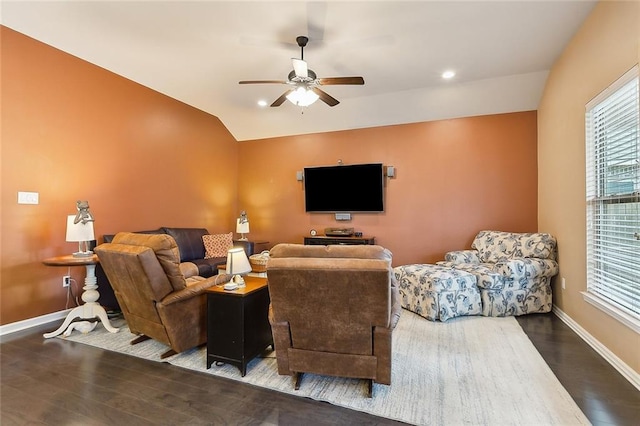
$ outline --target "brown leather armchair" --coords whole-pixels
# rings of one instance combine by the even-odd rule
[[[113,288],[114,292],[131,332],[140,336],[130,343],[134,344],[151,338],[170,346],[170,350],[160,356],[164,358],[202,344],[206,342],[206,288],[229,281],[230,275],[217,275],[206,279],[194,274],[193,268],[181,270],[179,249],[174,238],[165,234],[151,234],[119,233],[114,237],[113,241],[96,247],[95,251]]]
[[[369,245],[349,246],[309,246],[293,244],[280,244],[271,249],[267,272],[271,300],[270,319],[275,346],[279,374],[295,376],[295,389],[299,389],[302,374],[306,372],[323,375],[367,379],[369,387],[369,398],[372,394],[373,382],[391,385],[392,347],[392,333],[400,316],[401,308],[391,262],[391,253],[382,247]]]

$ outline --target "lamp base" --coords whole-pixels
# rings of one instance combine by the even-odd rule
[[[71,255],[74,257],[90,257],[94,255],[93,251],[87,251],[85,252],[76,252]]]
[[[238,285],[232,281],[229,282],[224,284],[223,288],[226,290],[230,291],[235,290],[238,288]]]
[[[246,286],[245,282],[242,276],[240,275],[234,275],[233,279],[232,280],[236,285],[237,283],[238,288],[241,288]]]

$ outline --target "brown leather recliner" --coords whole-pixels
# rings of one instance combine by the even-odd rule
[[[270,319],[275,346],[279,374],[295,376],[295,389],[299,389],[303,372],[334,376],[367,379],[371,398],[373,382],[391,385],[392,347],[392,332],[398,321],[401,310],[391,262],[391,253],[381,246],[365,245],[341,246],[337,245],[323,246],[288,244],[280,244],[272,248],[267,266],[267,273],[271,300]]]
[[[160,356],[164,358],[202,344],[206,342],[206,288],[229,281],[230,275],[217,275],[206,279],[193,274],[192,268],[182,271],[180,265],[180,255],[175,239],[167,234],[152,234],[118,233],[111,242],[96,247],[95,251],[113,288],[114,292],[131,332],[140,336],[130,343],[134,344],[151,338],[170,346],[170,350]]]

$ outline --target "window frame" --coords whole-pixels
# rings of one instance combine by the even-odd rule
[[[615,231],[608,232],[607,226],[625,224],[616,220],[609,221],[608,215],[622,214],[607,208],[615,204],[626,208],[628,204],[632,211],[630,215],[630,227],[634,229],[640,220],[640,206],[633,212],[634,204],[640,203],[640,143],[638,139],[640,131],[640,102],[638,92],[640,84],[639,68],[637,64],[593,99],[586,105],[585,121],[586,169],[586,264],[587,290],[582,293],[584,300],[602,310],[640,334],[640,304],[636,305],[640,292],[640,282],[635,282],[638,272],[634,267],[630,273],[630,296],[615,297],[615,293],[627,289],[622,285],[617,287],[610,282],[616,278],[603,278],[611,269],[617,274],[631,262],[614,260],[616,247],[612,249],[606,247],[606,240],[623,234]],[[635,157],[636,165],[630,164],[632,191],[617,193],[608,184],[616,184],[611,178],[606,161],[611,152],[622,153]],[[616,106],[629,104],[631,121],[630,128],[614,125],[602,130],[603,124],[599,121],[603,116],[599,109],[606,104]],[[603,134],[612,132],[611,127],[615,130],[629,132],[629,147],[617,137],[610,139]],[[619,103],[613,103],[625,87],[635,80],[635,93],[631,92],[630,98],[618,99]],[[625,297],[629,297],[631,309],[624,305]],[[640,240],[638,228],[634,237]],[[618,184],[630,182],[617,181]],[[622,283],[628,278],[623,276]],[[606,114],[614,115],[609,110]],[[632,257],[634,244],[632,240]]]

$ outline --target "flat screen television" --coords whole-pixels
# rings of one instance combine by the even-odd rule
[[[384,172],[382,163],[372,163],[364,164],[311,167],[304,168],[305,211],[314,213],[367,212],[384,212]]]

